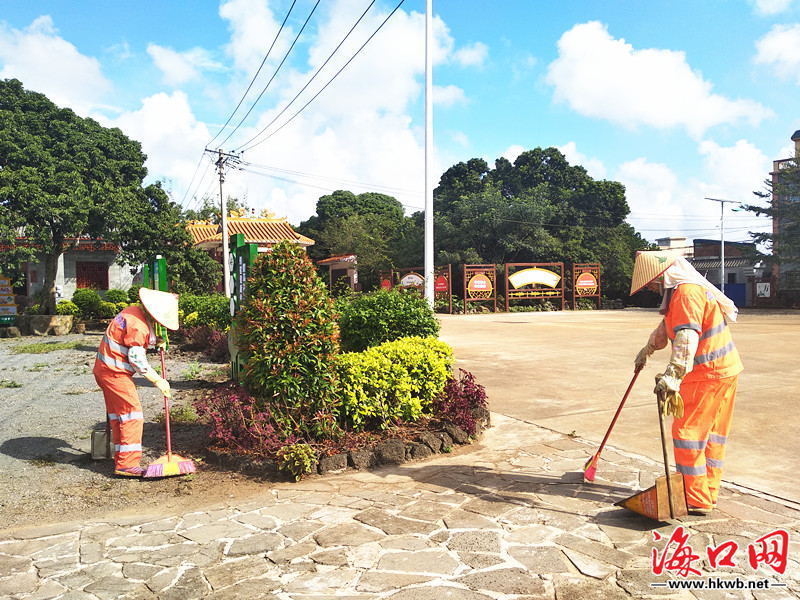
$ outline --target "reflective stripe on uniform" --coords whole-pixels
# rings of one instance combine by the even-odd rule
[[[719,469],[723,468],[724,461],[722,460],[715,459],[711,458],[707,458],[706,463],[707,467],[717,468]]]
[[[673,333],[676,333],[681,330],[686,329],[690,329],[700,333],[702,332],[702,328],[700,324],[690,322],[688,323],[680,324],[673,327]]]
[[[135,372],[134,368],[127,362],[118,360],[112,357],[105,355],[98,351],[97,354],[97,358],[109,367],[121,369],[128,371],[132,373]]]
[[[686,466],[678,464],[676,466],[679,472],[685,475],[697,476],[702,475],[706,475],[707,471],[705,466],[697,466],[699,467],[691,466]]]
[[[700,340],[704,340],[714,336],[724,331],[727,326],[724,320],[722,323],[703,332],[701,336],[700,335]]]
[[[108,335],[104,335],[104,340],[109,346],[113,350],[127,357],[129,350],[129,348],[118,343],[109,338]]]
[[[720,358],[726,355],[735,349],[735,344],[731,341],[725,346],[713,351],[709,352],[706,354],[694,356],[694,365],[700,365]]]
[[[706,441],[698,441],[675,439],[673,437],[673,443],[674,447],[679,449],[698,450],[703,450],[706,446]]]
[[[118,415],[114,413],[109,413],[108,415],[108,419],[111,421],[114,421],[119,419]]]
[[[727,440],[727,437],[711,433],[713,434],[710,434],[708,439],[709,443],[721,444],[725,444]]]
[[[122,423],[134,420],[143,420],[143,412],[132,412],[124,415],[119,415],[119,419]]]
[[[142,451],[142,443],[137,444],[129,444],[115,445],[115,452],[125,452]]]

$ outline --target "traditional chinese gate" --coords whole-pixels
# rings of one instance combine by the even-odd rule
[[[549,263],[506,263],[505,268],[505,310],[508,311],[511,300],[533,299],[538,300],[553,300],[560,299],[562,311],[565,307],[564,270],[564,263],[557,262]]]
[[[496,264],[484,264],[482,265],[463,265],[464,305],[464,311],[466,315],[468,305],[470,302],[493,301],[493,311],[497,313],[496,278]]]
[[[602,299],[600,279],[601,269],[601,263],[574,263],[572,277],[572,308],[577,310],[577,300],[580,298],[596,298],[597,308],[601,308],[601,303]]]

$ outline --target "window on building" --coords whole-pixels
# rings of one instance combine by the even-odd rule
[[[727,284],[736,284],[737,280],[736,273],[728,273],[727,276]]]
[[[90,288],[104,290],[108,290],[109,275],[108,277],[109,268],[107,263],[103,262],[76,262],[76,276],[77,288]]]

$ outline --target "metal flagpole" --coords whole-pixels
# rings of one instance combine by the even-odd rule
[[[433,26],[432,21],[432,0],[426,0],[425,37],[425,167],[424,171],[425,183],[424,240],[424,259],[425,297],[429,305],[433,308],[434,300],[434,262],[433,223],[433,196],[432,173],[433,147],[433,136],[432,79]]]

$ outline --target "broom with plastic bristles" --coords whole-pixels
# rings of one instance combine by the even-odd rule
[[[144,475],[145,478],[158,478],[183,475],[195,472],[196,466],[192,460],[172,453],[171,448],[170,417],[170,411],[169,398],[164,395],[164,404],[167,453],[149,465]],[[162,377],[166,378],[166,373],[164,352],[163,348],[160,352]]]
[[[629,395],[642,368],[636,368],[634,374],[613,418],[598,450],[584,465],[584,480],[587,482],[593,482],[595,478],[597,467],[601,453]]]

